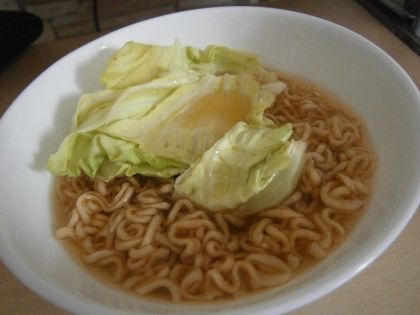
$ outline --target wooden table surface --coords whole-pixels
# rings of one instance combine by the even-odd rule
[[[389,249],[355,278],[330,294],[310,304],[292,312],[288,315],[349,315],[362,314],[401,315],[420,314],[420,214],[418,210],[407,227]],[[379,46],[401,65],[420,89],[420,58],[388,30],[378,22],[354,0],[294,0],[284,1],[269,1],[265,6],[281,8],[300,12],[323,18],[353,30]],[[17,96],[43,71],[66,54],[101,35],[102,34],[93,34],[32,46],[19,56],[5,69],[0,70],[0,115],[2,115]],[[0,314],[17,315],[30,314],[69,315],[70,313],[61,309],[46,301],[28,289],[11,274],[0,261]]]

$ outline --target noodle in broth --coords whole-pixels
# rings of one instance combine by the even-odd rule
[[[134,292],[139,295],[147,295],[158,292],[175,302],[184,301],[210,301],[228,297],[236,298],[258,290],[284,284],[307,265],[324,258],[340,243],[345,239],[351,227],[363,211],[372,193],[373,178],[377,162],[365,131],[362,119],[315,88],[293,77],[279,76],[287,85],[286,90],[278,97],[274,106],[266,111],[266,116],[279,125],[289,122],[293,125],[293,139],[307,142],[309,158],[304,168],[300,182],[291,196],[281,204],[246,219],[239,219],[227,213],[210,213],[196,207],[189,200],[173,197],[173,181],[137,176],[116,178],[107,183],[97,179],[91,179],[84,175],[77,177],[64,177],[57,185],[56,190],[62,211],[58,216],[64,216],[66,221],[56,232],[57,239],[72,239],[82,251],[82,258],[85,263],[110,269],[114,282],[120,283],[123,289]]]

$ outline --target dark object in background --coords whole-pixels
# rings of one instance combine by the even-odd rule
[[[355,0],[359,3],[377,19],[397,36],[416,53],[420,56],[420,0]]]
[[[40,18],[30,13],[19,11],[0,11],[0,69],[11,60],[28,47],[42,34],[43,28],[43,23]]]

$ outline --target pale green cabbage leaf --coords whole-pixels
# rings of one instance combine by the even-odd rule
[[[243,122],[239,122],[208,150],[204,154],[201,160],[177,178],[174,188],[178,195],[187,197],[195,203],[213,212],[222,211],[228,211],[239,217],[245,217],[277,204],[281,202],[291,194],[299,179],[305,160],[306,143],[299,141],[289,141],[292,134],[291,124],[287,124],[274,128],[261,125],[249,125]]]
[[[161,73],[169,71],[171,66],[176,66],[183,69],[187,69],[188,61],[182,45],[177,39],[173,44],[168,46],[154,45],[149,45],[142,43],[137,43],[132,41],[128,42],[109,60],[105,69],[100,79],[103,84],[109,89],[120,89],[149,82],[159,77]]]
[[[57,153],[51,156],[48,163],[48,168],[53,174],[77,176],[83,171],[90,177],[97,177],[108,181],[118,175],[131,176],[138,173],[150,176],[169,177],[182,173],[230,129],[239,121],[243,121],[254,124],[273,125],[272,121],[263,116],[264,110],[272,104],[275,98],[273,94],[261,88],[261,84],[249,75],[229,75],[217,76],[210,74],[200,76],[190,75],[189,82],[185,77],[181,80],[174,80],[172,73],[147,83],[121,90],[104,90],[85,95],[81,98],[72,123],[71,133],[66,137],[60,146]]]
[[[285,87],[284,83],[280,82],[273,72],[266,71],[258,61],[258,56],[255,54],[218,45],[209,45],[204,50],[190,46],[183,47],[177,39],[172,45],[165,46],[157,45],[149,45],[142,43],[137,43],[132,41],[128,42],[108,61],[105,69],[100,79],[107,89],[120,89],[149,82],[171,71],[175,67],[185,70],[193,71],[202,75],[210,73],[218,75],[227,73],[230,74],[249,74],[254,76],[256,80],[263,84],[268,83],[277,82],[277,89],[271,92],[277,93]]]
[[[268,73],[261,65],[258,60],[258,55],[247,52],[233,49],[228,47],[215,45],[209,45],[204,50],[190,46],[184,48],[187,59],[188,68],[191,69],[208,73],[217,73],[242,74],[265,75]]]

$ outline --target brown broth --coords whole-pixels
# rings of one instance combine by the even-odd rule
[[[369,151],[373,154],[373,159],[377,164],[377,159],[374,155],[371,141],[367,133],[364,121],[354,110],[347,106],[330,92],[323,88],[304,79],[289,75],[290,74],[278,73],[280,79],[284,80],[288,85],[296,83],[300,85],[300,90],[307,91],[315,90],[329,106],[334,107],[336,111],[346,116],[352,121],[357,121],[363,125],[361,129],[363,132],[362,136],[364,144]],[[117,284],[113,284],[112,279],[112,268],[98,267],[94,265],[88,265],[83,262],[82,256],[83,254],[79,244],[69,240],[64,240],[63,244],[75,261],[83,267],[87,272],[92,274],[106,284],[111,284],[121,287]],[[340,222],[345,228],[347,235],[352,231],[367,207],[371,196],[369,194],[364,201],[364,207],[351,215],[341,215]],[[56,197],[56,215],[55,213],[56,223],[55,230],[66,225],[68,220],[67,215],[68,211],[59,201]],[[294,271],[292,279],[298,276],[321,261],[308,255],[303,261],[298,270]],[[161,289],[146,297],[157,298],[162,298],[167,299],[166,294],[166,290]],[[330,253],[336,249],[342,243],[336,243],[329,249]],[[374,186],[374,176],[369,177],[369,185]],[[251,294],[262,291],[258,290],[247,294]],[[255,220],[255,216],[249,221]]]

